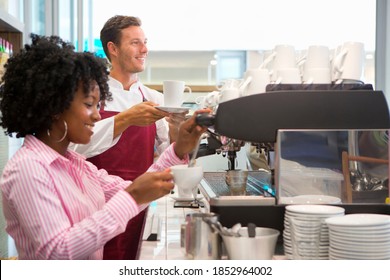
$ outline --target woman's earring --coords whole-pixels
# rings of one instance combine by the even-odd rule
[[[64,134],[62,138],[54,142],[58,143],[61,142],[65,139],[65,138],[67,134],[68,128],[67,124],[65,120],[63,120],[64,124],[65,130]],[[47,134],[49,137],[49,138],[51,137],[50,132],[49,128],[48,130],[47,128]]]

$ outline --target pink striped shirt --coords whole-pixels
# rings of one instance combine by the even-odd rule
[[[131,196],[123,190],[132,182],[125,181],[118,177],[109,175],[104,169],[99,170],[82,156],[68,149],[66,156],[62,156],[33,136],[28,135],[25,139],[24,144],[7,163],[0,180],[0,184],[3,195],[3,210],[7,223],[6,230],[14,238],[20,259],[102,259],[104,244],[113,237],[124,231],[128,220],[138,214],[146,205],[138,206]],[[183,160],[177,158],[171,145],[149,169],[149,171],[163,170],[170,166],[187,162],[188,157]]]

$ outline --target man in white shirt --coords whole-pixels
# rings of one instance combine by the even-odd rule
[[[171,115],[154,107],[158,105],[163,105],[163,98],[162,94],[143,85],[138,78],[138,74],[144,70],[146,57],[148,53],[147,45],[147,39],[141,27],[141,22],[137,17],[123,16],[114,16],[107,21],[101,31],[100,37],[105,53],[111,64],[109,86],[113,99],[102,104],[101,111],[102,120],[96,123],[93,136],[89,145],[74,145],[72,149],[83,154],[99,168],[105,168],[109,174],[117,175],[127,180],[133,180],[146,171],[153,162],[155,150],[160,153],[175,140],[179,123],[184,119],[184,115]],[[130,221],[126,232],[110,241],[106,244],[104,252],[104,259],[137,259],[142,235],[145,213],[144,211]],[[167,117],[168,124],[163,117]]]

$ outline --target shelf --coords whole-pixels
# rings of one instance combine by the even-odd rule
[[[1,37],[7,40],[14,45],[13,46],[14,53],[17,53],[23,46],[23,40],[24,24],[14,17],[8,13],[1,9],[0,10],[0,37]]]
[[[188,85],[192,90],[192,92],[211,92],[216,90],[216,88],[215,86],[203,85]],[[163,92],[163,85],[161,84],[146,84],[146,86],[147,86],[158,91]]]
[[[14,17],[6,12],[0,9],[0,32],[12,32],[23,33],[24,29],[24,24]]]

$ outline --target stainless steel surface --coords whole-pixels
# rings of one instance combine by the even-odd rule
[[[213,213],[190,213],[186,215],[185,240],[185,247],[186,257],[189,259],[201,260],[214,259],[221,259],[221,238],[219,233],[215,231],[205,219],[206,218],[214,223],[218,222],[218,216]]]
[[[228,206],[246,206],[269,205],[275,205],[275,199],[269,192],[265,190],[265,186],[269,186],[271,177],[269,172],[255,171],[248,171],[247,191],[247,195],[243,196],[231,196],[225,180],[225,171],[220,172],[204,172],[204,177],[199,185],[200,192],[204,195],[207,206],[223,205]]]

